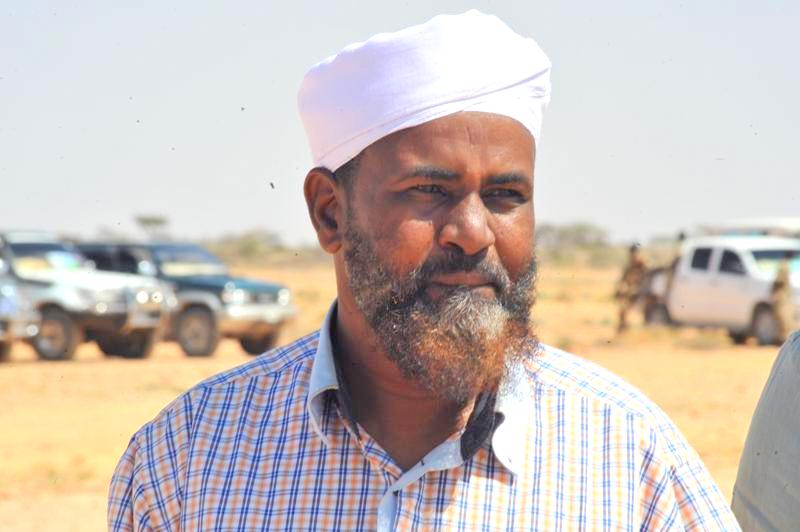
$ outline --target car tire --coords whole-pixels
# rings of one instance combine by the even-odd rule
[[[752,325],[752,334],[756,337],[758,344],[763,346],[768,345],[780,345],[782,342],[782,338],[780,338],[780,325],[777,317],[773,309],[767,306],[757,307],[754,313]]]
[[[211,311],[204,307],[190,307],[180,314],[176,323],[175,334],[177,341],[186,355],[192,357],[207,357],[212,355],[218,346],[220,335],[216,321]]]
[[[277,333],[271,333],[263,337],[257,338],[240,338],[240,344],[244,351],[249,354],[254,356],[261,355],[275,346],[277,339]]]
[[[82,339],[81,331],[68,314],[59,308],[47,308],[41,312],[41,323],[38,334],[33,340],[33,345],[39,359],[49,361],[68,360],[73,358],[76,350]]]
[[[11,342],[0,342],[0,362],[6,362],[10,359],[11,349]]]
[[[729,329],[728,334],[732,342],[736,345],[743,345],[748,341],[749,336],[746,332],[742,332],[730,330]]]
[[[116,356],[131,359],[138,359],[147,358],[152,352],[156,342],[156,331],[137,331],[124,336],[109,336],[101,337],[96,340],[98,346],[106,356]]]
[[[668,311],[668,310],[664,304],[660,303],[656,303],[647,307],[645,310],[645,322],[649,325],[654,325],[667,326],[673,324]]]

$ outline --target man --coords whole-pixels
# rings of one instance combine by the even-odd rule
[[[795,333],[785,343],[776,360],[755,411],[741,458],[733,496],[733,510],[744,530],[797,530],[800,519],[800,415],[800,333]]]
[[[627,330],[628,326],[627,315],[630,310],[636,303],[639,297],[642,284],[647,273],[647,267],[640,254],[639,248],[639,244],[633,244],[629,249],[628,263],[626,265],[616,287],[615,296],[618,302],[618,324],[617,333],[619,334]]]
[[[733,517],[700,461],[664,414],[628,385],[591,364],[537,343],[529,322],[535,280],[533,190],[535,144],[550,91],[548,59],[534,41],[517,35],[498,19],[473,11],[457,16],[437,16],[425,24],[353,44],[309,70],[301,87],[298,102],[315,161],[304,185],[309,214],[321,246],[334,257],[338,295],[319,331],[205,382],[179,398],[134,436],[116,471],[110,493],[109,526],[123,531],[135,527],[195,529],[459,530],[488,529],[737,529]]]
[[[795,320],[795,311],[793,297],[793,292],[790,274],[790,263],[794,254],[788,251],[780,264],[774,281],[771,288],[771,301],[777,320],[779,331],[779,337],[782,342],[786,339],[794,328]]]

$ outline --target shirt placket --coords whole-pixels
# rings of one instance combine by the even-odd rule
[[[402,506],[415,504],[414,493],[420,493],[412,489],[427,472],[456,468],[464,463],[461,453],[461,433],[437,446],[409,470],[404,473],[384,449],[359,426],[357,432],[343,417],[341,411],[336,409],[352,438],[356,443],[371,466],[382,473],[387,484],[386,490],[379,503],[378,510],[377,531],[382,532],[410,529],[413,524],[402,522],[401,513]]]

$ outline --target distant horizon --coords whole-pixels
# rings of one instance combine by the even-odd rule
[[[316,240],[296,242],[286,241],[280,234],[262,226],[249,228],[210,235],[191,236],[174,233],[167,228],[163,236],[153,238],[142,229],[132,224],[133,231],[102,234],[102,226],[93,233],[80,233],[61,230],[51,230],[34,228],[0,227],[0,234],[7,232],[52,234],[62,239],[84,241],[112,241],[179,242],[183,241],[197,243],[218,242],[226,238],[239,238],[251,233],[263,233],[276,238],[279,245],[288,248],[304,249],[318,247]],[[626,246],[636,243],[644,246],[661,245],[677,242],[680,234],[687,238],[709,236],[709,228],[719,228],[737,220],[730,219],[706,224],[698,224],[691,228],[678,229],[672,233],[652,234],[641,240],[631,239],[632,240],[615,239],[608,229],[598,224],[584,220],[568,221],[560,223],[551,223],[547,221],[537,220],[536,227],[540,228],[544,226],[560,228],[584,225],[604,231],[607,237],[607,244],[611,246]],[[785,220],[790,220],[800,228],[800,216],[781,218]],[[768,222],[773,217],[760,219]]]

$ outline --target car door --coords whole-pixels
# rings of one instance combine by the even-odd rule
[[[674,321],[689,324],[707,324],[710,316],[709,305],[712,296],[711,273],[712,258],[714,258],[714,251],[712,247],[701,246],[688,251],[690,255],[680,264],[672,286],[668,304],[670,314]]]
[[[748,273],[745,262],[739,252],[729,249],[722,249],[716,277],[712,283],[713,307],[715,309],[716,323],[735,329],[745,329],[749,323],[753,308],[753,280]]]

